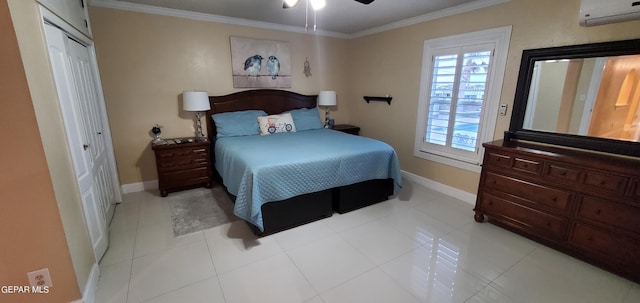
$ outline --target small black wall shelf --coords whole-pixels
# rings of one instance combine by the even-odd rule
[[[390,105],[392,98],[393,97],[386,97],[368,96],[363,96],[363,97],[367,103],[370,103],[370,101],[381,101],[386,102]]]

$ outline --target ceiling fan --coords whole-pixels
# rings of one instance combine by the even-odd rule
[[[299,0],[284,0],[283,3],[283,8],[286,8],[285,9],[294,7],[298,4]],[[312,5],[316,10],[322,8],[326,4],[324,0],[311,0]],[[375,0],[353,0],[366,5],[367,5],[373,2]]]

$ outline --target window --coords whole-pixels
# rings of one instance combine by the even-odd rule
[[[506,62],[511,27],[495,29],[429,40],[424,42],[422,73],[414,155],[423,158],[470,170],[479,172],[483,153],[481,143],[492,140],[495,130],[495,125]]]

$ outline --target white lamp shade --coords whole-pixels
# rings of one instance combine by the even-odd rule
[[[318,105],[323,106],[334,106],[337,104],[336,93],[335,91],[322,91],[319,93],[318,100]]]
[[[208,96],[208,92],[204,91],[183,91],[183,110],[188,111],[205,111],[210,109],[210,105]]]

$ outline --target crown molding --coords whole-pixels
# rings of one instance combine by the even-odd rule
[[[183,18],[201,21],[213,22],[267,29],[290,32],[339,38],[348,39],[349,35],[341,33],[321,30],[313,31],[305,31],[303,27],[278,24],[232,17],[203,13],[167,8],[153,6],[112,0],[90,0],[89,4],[93,6],[107,8],[166,16]]]
[[[479,0],[464,4],[459,5],[431,13],[391,23],[371,29],[350,34],[328,31],[319,30],[314,32],[305,31],[302,27],[285,25],[225,16],[174,9],[153,6],[112,0],[89,0],[90,5],[100,7],[152,14],[183,18],[201,21],[213,22],[236,25],[290,32],[347,39],[351,39],[358,38],[390,30],[408,26],[445,17],[467,12],[511,1],[512,0]]]
[[[504,3],[511,1],[512,0],[478,0],[472,2],[466,3],[423,15],[394,22],[367,30],[348,35],[349,40],[350,39],[358,38],[386,31],[404,27],[424,22],[446,17],[471,11]]]

